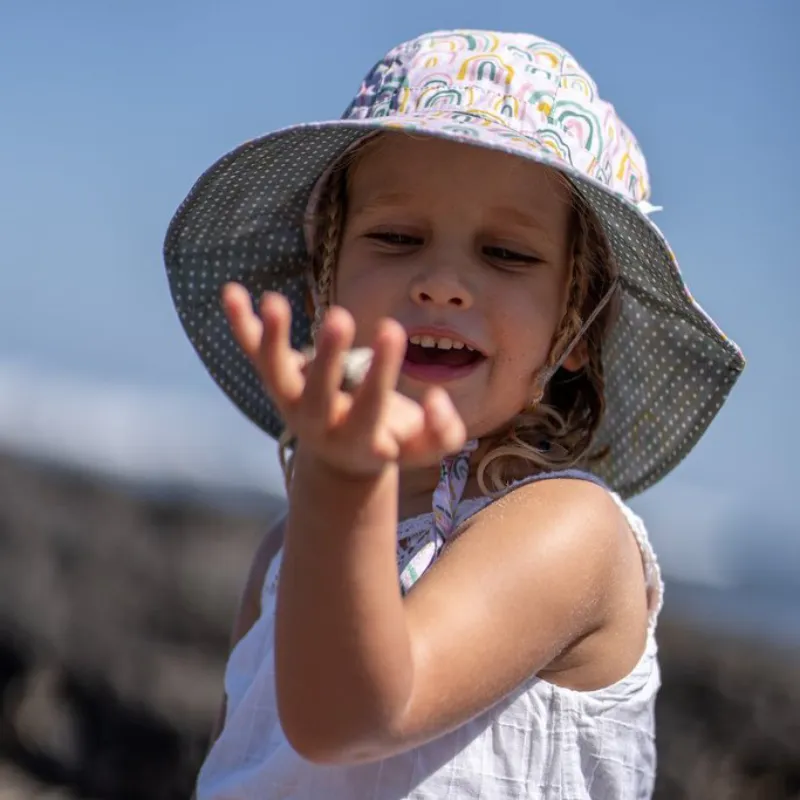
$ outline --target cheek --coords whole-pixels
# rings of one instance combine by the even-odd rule
[[[345,244],[339,253],[335,281],[335,302],[351,311],[358,306],[359,302],[368,291],[368,273],[350,247]]]
[[[381,274],[381,270],[367,266],[348,264],[342,258],[342,266],[337,275],[335,293],[335,302],[350,312],[356,323],[356,346],[368,345],[377,323],[381,318],[392,315],[393,301],[396,293],[391,280],[387,280],[387,276]]]
[[[337,302],[345,306],[356,306],[360,303],[369,305],[373,304],[380,305],[386,297],[391,296],[391,286],[380,274],[378,269],[370,269],[357,272],[351,272],[343,271],[337,282]]]
[[[504,359],[519,368],[526,366],[532,373],[546,362],[553,338],[561,318],[561,297],[557,287],[546,285],[533,291],[519,290],[507,294],[502,305],[499,321],[502,332],[503,351]]]

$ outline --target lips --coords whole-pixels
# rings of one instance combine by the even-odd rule
[[[488,355],[485,349],[475,340],[465,335],[456,329],[438,325],[431,326],[417,326],[405,327],[409,343],[429,347],[438,346],[438,349],[454,350],[465,349],[475,351],[484,357]]]
[[[440,329],[410,330],[403,368],[403,374],[420,381],[432,383],[443,383],[464,377],[472,372],[486,359],[486,355],[471,342],[452,330]]]
[[[483,358],[481,354],[474,350],[466,348],[441,348],[434,346],[426,346],[409,342],[407,346],[405,358],[412,364],[423,365],[436,365],[454,367],[464,367],[472,364]]]

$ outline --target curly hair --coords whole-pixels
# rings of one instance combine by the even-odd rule
[[[481,491],[488,494],[501,490],[511,482],[535,471],[553,471],[580,465],[590,465],[603,457],[604,452],[591,450],[605,410],[602,352],[603,342],[618,313],[619,301],[616,286],[617,269],[609,245],[598,220],[568,179],[559,173],[554,173],[568,189],[572,198],[572,245],[567,309],[553,338],[547,361],[539,375],[552,375],[534,403],[511,420],[506,429],[485,439],[486,447],[477,469],[477,479]],[[347,212],[347,179],[350,166],[361,153],[361,148],[337,164],[330,173],[322,190],[313,221],[313,248],[310,254],[316,302],[309,297],[309,309],[314,315],[313,334],[319,328],[334,287],[337,260]],[[582,355],[583,365],[576,371],[569,371],[560,365],[566,354],[576,347]],[[281,440],[281,461],[288,484],[292,464],[286,461],[284,452],[290,436],[287,432]],[[585,322],[594,312],[595,317],[581,336]]]
[[[553,471],[580,465],[588,466],[605,456],[604,450],[592,450],[596,434],[605,412],[604,373],[602,357],[603,342],[619,312],[619,296],[616,287],[617,269],[607,240],[594,214],[566,178],[562,178],[570,190],[573,201],[572,228],[572,251],[567,309],[554,336],[548,358],[542,372],[548,374],[573,346],[582,350],[583,364],[575,373],[559,366],[543,391],[541,398],[510,422],[507,430],[494,438],[493,445],[481,460],[477,475],[480,488],[486,493],[501,490],[511,481],[529,473],[532,465],[536,471]],[[605,304],[576,343],[585,322],[601,303]]]

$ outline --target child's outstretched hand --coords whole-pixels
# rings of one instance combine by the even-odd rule
[[[265,294],[260,303],[260,314],[254,314],[248,291],[238,284],[228,284],[222,292],[223,305],[237,343],[251,360],[289,429],[296,435],[304,451],[312,452],[331,467],[350,475],[364,476],[378,473],[388,463],[397,462],[406,467],[436,463],[443,455],[457,451],[465,443],[466,429],[444,388],[432,386],[421,404],[395,391],[406,349],[406,334],[400,324],[388,318],[380,323],[373,342],[374,358],[365,379],[352,395],[341,390],[344,356],[354,343],[355,325],[350,313],[341,308],[330,308],[318,336],[315,359],[307,366],[305,356],[290,346],[291,307],[281,294]]]

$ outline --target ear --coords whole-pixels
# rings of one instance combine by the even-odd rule
[[[588,362],[588,349],[585,340],[581,339],[574,347],[562,364],[562,368],[569,372],[577,372],[585,366]]]

